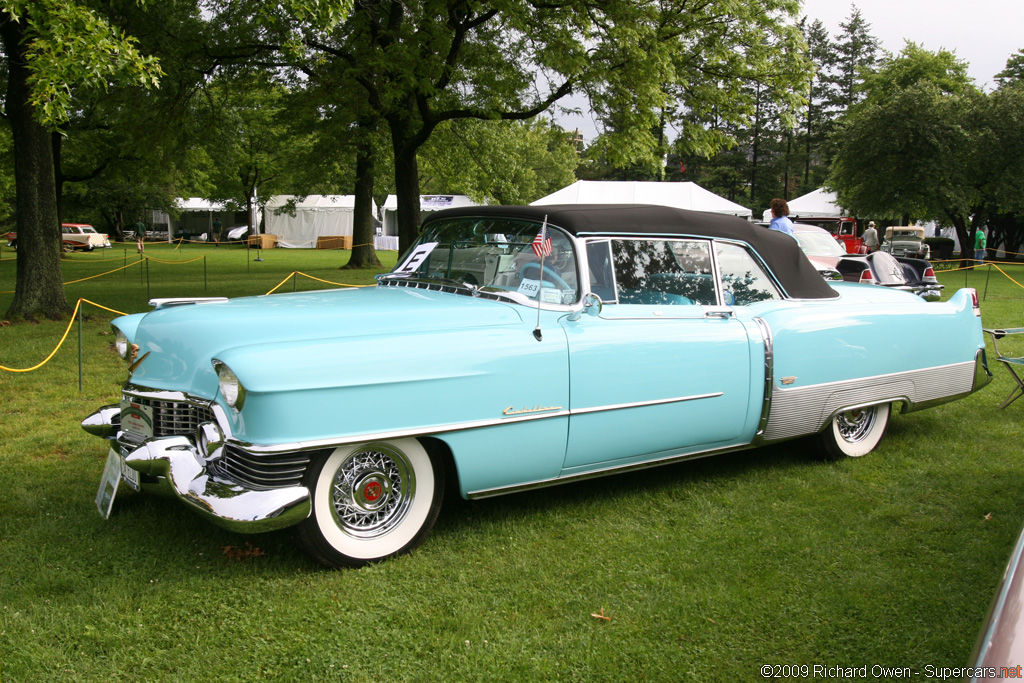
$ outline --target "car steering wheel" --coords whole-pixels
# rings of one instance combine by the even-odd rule
[[[544,269],[544,278],[551,281],[559,288],[565,290],[572,290],[573,288],[556,272],[545,264]],[[520,279],[528,279],[527,272],[534,270],[540,270],[540,264],[533,262],[529,262],[522,267],[520,271]]]

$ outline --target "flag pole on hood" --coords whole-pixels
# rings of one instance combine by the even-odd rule
[[[536,255],[540,257],[539,282],[537,296],[537,323],[533,334],[538,341],[542,341],[542,334],[540,326],[541,306],[542,294],[544,283],[544,263],[545,257],[552,251],[552,241],[548,234],[547,221],[548,217],[545,215],[541,229],[531,245]]]

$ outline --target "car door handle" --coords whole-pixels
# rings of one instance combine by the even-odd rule
[[[704,316],[707,318],[715,318],[726,319],[734,317],[734,312],[731,307],[723,306],[705,306],[704,311]]]

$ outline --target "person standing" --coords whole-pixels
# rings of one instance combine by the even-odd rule
[[[869,221],[868,226],[863,235],[864,243],[869,253],[872,253],[878,250],[879,244],[878,233],[876,229],[876,225],[874,221]]]
[[[221,239],[222,224],[218,217],[215,217],[212,223],[212,235],[215,245],[219,247],[219,243]]]
[[[986,256],[987,239],[983,229],[979,226],[975,235],[975,257],[976,265],[983,264]]]
[[[770,203],[770,207],[773,217],[769,225],[770,229],[782,232],[794,236],[794,231],[793,224],[789,217],[789,208],[787,202],[780,198],[773,198]]]

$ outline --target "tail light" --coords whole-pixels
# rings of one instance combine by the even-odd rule
[[[859,282],[865,284],[875,284],[875,280],[872,274],[870,269],[864,269],[860,275]]]
[[[976,290],[972,288],[966,288],[971,297],[973,310],[976,317],[981,317],[980,307],[980,303],[978,295]]]
[[[926,268],[924,272],[923,277],[927,278],[930,277],[934,278],[935,277],[935,273],[933,267],[930,266]]]

